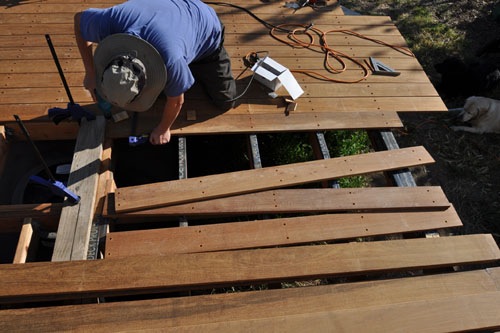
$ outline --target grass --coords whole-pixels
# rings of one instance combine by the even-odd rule
[[[260,150],[263,164],[266,166],[273,165],[281,165],[309,161],[315,159],[312,146],[309,141],[309,135],[304,133],[278,133],[274,134],[259,135]],[[332,158],[336,157],[360,154],[368,152],[370,148],[370,144],[368,136],[365,131],[353,131],[343,130],[341,131],[329,131],[325,132],[325,140]],[[340,186],[347,188],[362,187],[367,185],[368,179],[364,176],[356,176],[354,177],[343,178],[338,180]]]
[[[446,24],[451,19],[449,10],[450,4],[446,2],[439,3],[433,2],[433,12],[429,8],[429,1],[417,0],[399,0],[371,1],[367,6],[366,1],[355,0],[351,1],[342,1],[342,5],[348,8],[359,12],[364,15],[389,15],[405,38],[409,47],[416,55],[426,72],[434,72],[433,64],[442,60],[455,50],[467,50],[465,38],[463,33]]]

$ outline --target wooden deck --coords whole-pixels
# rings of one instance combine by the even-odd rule
[[[242,11],[232,7],[212,5],[226,26],[226,43],[240,91],[248,84],[251,75],[242,62],[248,52],[268,51],[270,57],[291,69],[305,92],[294,111],[286,112],[286,91],[280,89],[275,99],[256,82],[235,108],[222,114],[214,109],[196,85],[187,93],[185,106],[172,131],[177,138],[179,179],[131,186],[115,186],[115,141],[131,135],[131,119],[118,122],[105,119],[82,86],[83,69],[72,31],[74,12],[90,7],[107,7],[119,2],[110,0],[23,0],[0,2],[0,97],[0,177],[17,162],[11,160],[13,144],[24,139],[12,115],[19,115],[36,141],[74,140],[75,148],[68,186],[83,198],[77,205],[50,202],[0,205],[0,236],[14,233],[20,237],[11,264],[0,264],[0,332],[170,330],[190,332],[324,332],[338,330],[353,332],[432,332],[500,330],[500,250],[491,235],[459,235],[462,222],[440,186],[416,186],[408,169],[435,162],[423,146],[399,149],[390,130],[402,126],[398,112],[447,111],[416,58],[388,46],[406,47],[404,39],[388,17],[345,16],[335,0],[327,0],[327,11],[304,8],[294,12],[280,1],[232,0],[272,24],[308,24],[327,32],[328,46],[362,63],[371,56],[400,72],[400,76],[364,75],[363,70],[348,59],[346,71],[335,75],[324,70],[324,55],[307,49],[290,47],[271,37],[267,28]],[[219,135],[236,134],[248,136],[250,167],[246,170],[188,178],[186,137],[203,134]],[[261,165],[258,135],[271,132],[310,132],[318,160],[278,166]],[[330,157],[322,132],[343,129],[364,129],[383,140],[385,148],[374,143],[373,152],[347,157]],[[97,115],[97,121],[52,123],[46,114],[50,107],[65,107],[68,101],[44,35],[50,34],[75,101]],[[383,172],[394,185],[361,188],[338,188],[329,183],[339,178]],[[37,245],[40,232],[58,232],[50,261],[30,262],[29,255]],[[161,100],[150,111],[139,114],[137,133],[148,133],[158,120]],[[349,83],[328,82],[301,73],[309,69]]]

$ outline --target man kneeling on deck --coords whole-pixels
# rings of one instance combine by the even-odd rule
[[[96,92],[110,103],[126,110],[139,112],[149,110],[163,90],[167,97],[160,122],[152,132],[149,139],[152,144],[164,144],[169,142],[171,137],[170,128],[180,112],[184,99],[184,93],[197,81],[201,83],[214,103],[224,111],[233,107],[236,93],[236,86],[231,70],[230,59],[223,46],[224,28],[213,9],[198,0],[130,0],[124,3],[105,9],[89,9],[75,15],[75,36],[86,71],[84,85],[96,101]],[[92,56],[92,42],[100,43]]]

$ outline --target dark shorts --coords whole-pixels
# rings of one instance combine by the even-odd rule
[[[222,110],[228,110],[234,106],[235,102],[233,100],[236,96],[236,84],[232,74],[230,58],[223,45],[223,39],[220,46],[220,47],[211,55],[189,65],[190,68],[196,81],[201,84],[215,105]],[[222,32],[224,33],[224,26]]]

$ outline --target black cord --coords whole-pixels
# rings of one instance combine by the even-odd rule
[[[253,18],[270,30],[273,29],[286,33],[290,33],[293,32],[287,29],[284,29],[270,23],[260,18],[248,9],[240,6],[229,3],[219,2],[203,2],[206,4],[219,6],[226,7],[230,7],[238,9],[245,12],[251,16]]]
[[[286,33],[292,33],[292,30],[285,29],[267,22],[260,18],[248,9],[240,6],[229,3],[219,2],[204,2],[205,4],[210,5],[214,5],[218,6],[235,8],[245,12],[253,18],[263,25],[269,30],[275,30]],[[240,77],[247,69],[252,67],[256,63],[260,60],[257,53],[264,53],[268,54],[268,51],[261,51],[257,52],[253,52],[251,60],[248,56],[244,58],[244,62],[246,67],[243,71],[238,77]],[[260,67],[260,62],[255,69],[251,77],[249,82],[243,92],[234,98],[226,102],[233,102],[239,99],[245,95],[248,90],[254,79],[256,70]]]

